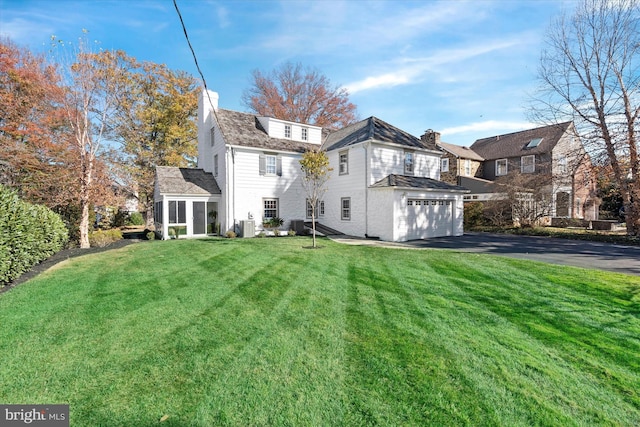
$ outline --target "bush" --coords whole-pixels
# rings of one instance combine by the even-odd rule
[[[16,192],[0,185],[0,237],[0,286],[4,286],[12,281],[34,265],[62,249],[68,240],[68,231],[60,216],[45,206],[30,204],[19,199]]]
[[[231,230],[226,232],[226,237],[232,239],[232,238],[236,238],[237,236],[237,235],[233,230],[232,232]]]
[[[294,236],[296,235],[296,231],[291,229],[291,230],[288,231],[288,236]]]
[[[122,233],[119,229],[111,229],[109,230],[99,230],[89,233],[89,241],[91,247],[104,247],[123,238]]]
[[[484,225],[484,204],[481,202],[469,202],[464,204],[464,217],[463,221],[465,230]]]
[[[155,240],[155,238],[156,236],[154,231],[148,231],[146,234],[147,241],[148,240]]]
[[[140,212],[134,212],[130,213],[126,221],[125,222],[126,225],[131,226],[140,226],[145,224],[144,218]]]
[[[256,236],[256,237],[261,238],[262,238],[266,237],[266,233],[263,231],[259,232]]]

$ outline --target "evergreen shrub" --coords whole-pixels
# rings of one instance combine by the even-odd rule
[[[21,200],[16,192],[0,185],[0,239],[0,287],[8,284],[34,265],[46,259],[63,248],[68,240],[68,231],[60,216],[45,206],[32,204]]]

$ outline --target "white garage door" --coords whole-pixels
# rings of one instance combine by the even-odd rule
[[[400,221],[400,223],[405,223],[407,228],[407,239],[409,240],[452,235],[453,216],[452,212],[453,204],[452,200],[416,199],[407,199],[407,214],[406,221]]]

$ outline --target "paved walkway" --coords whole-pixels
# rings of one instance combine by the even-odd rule
[[[640,247],[618,245],[606,243],[532,236],[521,236],[502,234],[480,233],[467,233],[463,236],[457,237],[446,237],[400,243],[394,243],[340,236],[330,236],[333,240],[348,244],[369,245],[404,248],[423,248],[446,249],[464,252],[483,253],[586,268],[596,269],[640,276]]]

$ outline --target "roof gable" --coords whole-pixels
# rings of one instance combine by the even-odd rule
[[[328,151],[342,148],[369,140],[373,140],[385,143],[391,143],[418,149],[427,149],[439,151],[441,150],[433,143],[426,142],[378,118],[372,116],[366,119],[329,134],[326,139],[323,147]]]
[[[446,151],[450,153],[459,158],[480,161],[484,161],[484,158],[468,147],[441,142],[437,144]]]
[[[167,194],[202,195],[221,194],[221,191],[215,179],[211,173],[206,172],[202,169],[183,168],[164,166],[158,166],[156,169],[156,180],[160,193]]]
[[[535,154],[550,153],[561,138],[569,129],[572,125],[572,121],[506,134],[494,136],[477,140],[472,144],[471,149],[487,160],[516,157]]]

